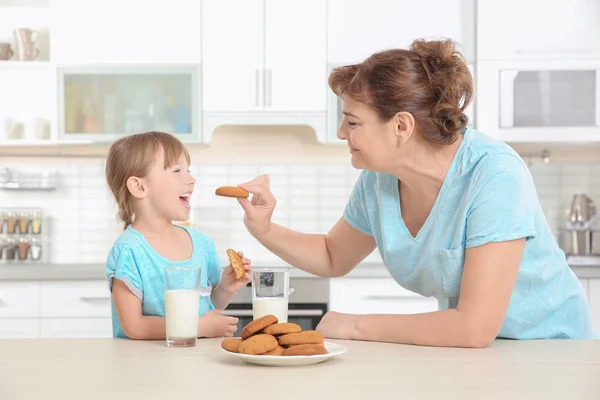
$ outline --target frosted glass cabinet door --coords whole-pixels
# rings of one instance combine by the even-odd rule
[[[79,69],[69,68],[59,69],[59,130],[61,139],[74,140],[111,141],[120,136],[147,131],[163,131],[178,135],[181,139],[190,141],[198,140],[199,110],[198,98],[200,93],[197,68],[191,67],[138,68],[116,67],[112,68]]]
[[[600,109],[598,92],[600,87],[598,80],[600,70],[591,69],[587,70],[500,70],[500,86],[501,90],[500,113],[500,127],[505,128],[534,127],[594,127],[600,125],[597,114]]]

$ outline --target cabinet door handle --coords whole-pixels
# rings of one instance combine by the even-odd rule
[[[87,303],[91,304],[95,304],[104,303],[110,302],[110,297],[80,297],[80,300]]]
[[[596,126],[600,128],[600,69],[596,69],[596,95],[595,99],[596,109]]]
[[[270,69],[266,69],[266,77],[267,75],[266,82],[266,93],[267,99],[266,103],[267,107],[272,105],[272,74]]]
[[[260,91],[259,87],[260,81],[259,69],[256,69],[255,72],[255,105],[258,106],[259,106],[260,96]]]
[[[421,297],[413,295],[379,295],[375,294],[373,295],[369,295],[363,296],[363,299],[368,300],[417,300],[421,298]]]

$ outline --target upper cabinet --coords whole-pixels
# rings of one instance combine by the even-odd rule
[[[138,65],[117,67],[99,66],[75,67],[58,67],[58,74],[58,131],[60,140],[85,140],[97,142],[107,142],[124,135],[155,130],[169,132],[179,136],[183,141],[198,141],[200,137],[199,120],[200,111],[199,100],[200,93],[199,74],[199,67],[189,66],[172,66],[164,67]]]
[[[420,1],[408,0],[372,0],[367,3],[363,0],[329,0],[328,21],[328,61],[332,64],[348,64],[360,62],[375,52],[393,48],[407,48],[416,38],[450,38],[458,42],[458,48],[470,62],[473,52],[474,12],[474,0],[424,0]]]
[[[600,0],[505,0],[503,1],[479,1],[477,9],[477,56],[479,60],[491,60],[525,58],[563,58],[575,59],[600,57]]]
[[[204,141],[209,141],[215,128],[225,124],[256,124],[279,125],[300,124],[312,126],[320,139],[325,133],[326,89],[327,1],[318,0],[204,0],[202,16],[203,102]]]
[[[84,63],[106,63],[110,64],[127,63],[153,63],[164,64],[201,63],[201,0],[191,0],[147,1],[143,0],[92,0],[84,1],[62,0],[50,0],[51,19],[50,24],[50,52],[54,62],[75,64]]]
[[[326,2],[321,0],[204,0],[203,5],[203,30],[202,34],[203,56],[203,75],[204,83],[203,108],[209,112],[255,112],[286,111],[299,112],[326,111]]]

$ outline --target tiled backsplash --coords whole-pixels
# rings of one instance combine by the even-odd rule
[[[247,232],[242,221],[243,212],[236,200],[214,196],[214,190],[220,185],[234,185],[251,179],[261,173],[270,173],[272,190],[278,200],[274,215],[274,221],[305,232],[326,232],[340,217],[359,172],[347,163],[312,165],[296,164],[260,165],[193,165],[192,170],[198,182],[192,201],[194,222],[197,227],[212,237],[224,263],[226,258],[225,249],[231,247],[244,251],[257,265],[281,261],[260,246]],[[116,207],[104,180],[104,159],[73,159],[63,160],[49,159],[24,166],[23,162],[3,161],[2,166],[25,171],[56,171],[58,175],[57,189],[51,192],[19,191],[0,191],[0,204],[4,207],[41,207],[49,218],[51,254],[50,261],[54,263],[104,263],[112,242],[123,228],[116,218]],[[535,164],[531,167],[540,199],[548,220],[555,233],[565,219],[565,213],[575,192],[583,192],[600,202],[600,163],[564,163]],[[376,252],[367,261],[380,261]]]

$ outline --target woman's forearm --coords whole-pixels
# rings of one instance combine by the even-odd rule
[[[326,238],[325,234],[310,234],[298,232],[273,223],[270,232],[259,239],[262,245],[286,262],[295,267],[314,275],[325,277],[336,276],[336,272],[332,267],[331,259],[327,249]]]
[[[471,347],[478,348],[487,346],[495,339],[497,332],[492,332],[483,328],[484,324],[478,323],[470,316],[455,309],[418,314],[398,315],[380,315],[376,314],[362,315],[356,315],[352,338],[356,340],[377,341],[429,346],[452,347]]]

